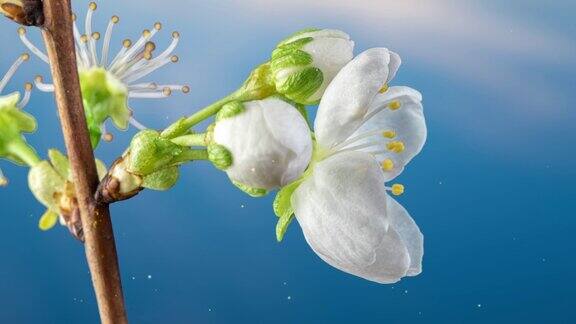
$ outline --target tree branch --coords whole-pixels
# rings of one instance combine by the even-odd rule
[[[56,100],[67,150],[70,159],[79,206],[80,215],[83,225],[86,256],[90,270],[99,308],[102,323],[127,323],[115,243],[108,205],[96,203],[94,197],[98,183],[98,179],[95,162],[86,122],[80,88],[75,52],[72,24],[72,16],[70,0],[44,0],[44,27],[43,34],[50,60],[55,89]]]

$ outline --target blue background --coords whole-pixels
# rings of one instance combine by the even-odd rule
[[[150,127],[161,128],[180,116],[191,113],[237,87],[253,66],[266,60],[276,42],[297,29],[312,26],[339,28],[351,34],[356,43],[356,53],[374,46],[386,46],[402,54],[404,63],[394,84],[411,86],[422,91],[430,134],[428,144],[400,178],[408,190],[399,200],[411,213],[426,236],[423,274],[392,285],[377,285],[340,272],[323,263],[306,244],[297,223],[292,225],[282,245],[275,242],[274,230],[276,219],[271,210],[272,195],[263,199],[251,199],[230,185],[225,175],[204,162],[187,165],[178,184],[170,193],[148,192],[112,208],[129,317],[133,323],[260,323],[414,322],[437,323],[562,323],[575,322],[576,261],[575,147],[576,4],[572,1],[382,1],[377,0],[273,1],[258,0],[230,1],[135,0],[131,1],[102,1],[94,22],[102,33],[111,14],[120,14],[121,22],[113,40],[117,46],[124,37],[137,37],[142,28],[149,28],[157,20],[164,22],[165,30],[157,37],[159,48],[169,43],[169,31],[177,28],[183,36],[178,52],[182,60],[153,74],[150,80],[169,83],[182,82],[190,84],[192,92],[161,101],[137,100],[130,102],[139,120]],[[0,162],[12,185],[0,190],[0,323],[97,323],[98,317],[82,246],[71,239],[63,227],[43,234],[36,226],[44,208],[33,199],[26,186],[26,170]],[[27,110],[39,118],[39,131],[27,138],[44,156],[48,147],[63,147],[52,96],[36,91]],[[4,71],[24,48],[17,38],[15,25],[2,18],[0,70]],[[16,90],[36,74],[48,75],[48,68],[35,57],[19,71],[9,90]],[[115,142],[100,146],[98,156],[109,163],[121,152],[135,131],[117,132]],[[78,11],[84,13],[88,2],[74,1]],[[38,31],[31,31],[31,37],[39,43]]]

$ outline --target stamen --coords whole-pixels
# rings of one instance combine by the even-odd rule
[[[24,108],[28,103],[30,99],[33,86],[31,83],[26,83],[24,88],[25,90],[22,100],[18,103],[18,107],[20,108]]]
[[[385,131],[382,133],[383,137],[391,139],[396,137],[396,132],[394,131]]]
[[[17,70],[23,62],[27,61],[30,57],[28,53],[21,54],[18,58],[12,65],[4,76],[0,81],[0,94],[11,79],[13,77]]]
[[[389,105],[388,103],[388,108],[393,111],[399,109],[401,106],[401,102],[399,100],[396,100],[392,101]]]
[[[388,151],[389,150],[395,153],[401,153],[405,150],[405,146],[403,142],[399,141],[392,141],[387,144]]]
[[[73,32],[74,36],[77,46],[78,51],[77,56],[79,59],[79,63],[85,68],[89,68],[91,65],[86,46],[86,43],[82,41],[82,36],[79,31],[77,24],[77,22],[76,15],[73,15]]]
[[[382,129],[371,131],[364,133],[363,133],[348,139],[332,148],[335,151],[337,151],[360,140],[370,137],[375,136],[381,136],[386,137],[386,135],[385,135],[388,131]]]
[[[122,48],[117,54],[110,64],[107,68],[108,71],[110,71],[125,54],[128,49],[132,46],[132,43],[130,39],[125,39],[122,43]]]
[[[85,31],[86,35],[92,35],[92,20],[93,14],[96,10],[97,9],[97,5],[94,1],[89,4],[89,9],[88,9],[85,21]],[[90,38],[88,43],[91,62],[91,65],[97,65],[98,60],[97,57],[96,48],[96,44],[95,39],[91,38]]]
[[[106,30],[102,49],[102,53],[101,66],[106,66],[108,62],[108,59],[110,47],[110,43],[114,26],[119,22],[119,17],[117,16],[112,16],[109,22]]]
[[[140,130],[145,130],[148,128],[146,127],[140,123],[135,119],[132,117],[130,117],[129,122],[129,123],[135,127]]]
[[[390,191],[391,191],[393,195],[398,196],[402,195],[405,191],[405,189],[404,185],[400,184],[395,184],[390,188],[385,188]]]
[[[49,64],[49,60],[46,54],[45,54],[29,41],[26,35],[26,30],[24,27],[20,27],[19,29],[18,27],[18,34],[21,40],[24,44],[32,53],[40,58],[40,59]]]
[[[392,160],[390,159],[385,159],[382,163],[382,169],[385,171],[390,171],[394,169],[394,164]]]
[[[54,85],[52,84],[47,84],[43,82],[43,77],[39,75],[35,77],[34,83],[37,89],[43,92],[54,92]]]
[[[7,178],[4,175],[1,169],[0,170],[0,187],[2,187],[7,186],[9,182]]]
[[[104,122],[100,128],[102,135],[101,137],[103,141],[110,142],[114,139],[113,134],[112,134],[107,131],[106,125]]]

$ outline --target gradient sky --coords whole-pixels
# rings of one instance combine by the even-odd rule
[[[125,0],[101,2],[94,21],[102,32],[111,14],[120,14],[121,22],[113,40],[117,46],[126,37],[134,38],[158,20],[166,27],[157,37],[159,47],[166,46],[173,28],[183,35],[178,51],[181,61],[150,76],[150,81],[190,84],[192,92],[161,101],[134,100],[130,103],[140,121],[152,128],[162,128],[179,117],[191,113],[235,89],[253,67],[267,59],[276,42],[300,28],[316,26],[343,29],[356,41],[356,53],[375,46],[385,46],[401,54],[404,63],[394,84],[411,86],[423,93],[430,138],[423,152],[412,162],[400,179],[408,189],[400,199],[425,234],[424,273],[392,285],[377,285],[337,271],[321,261],[307,245],[296,222],[292,225],[282,245],[275,242],[274,230],[276,219],[271,210],[272,195],[262,199],[252,199],[231,186],[223,173],[204,163],[187,165],[177,186],[168,193],[148,192],[112,208],[129,317],[133,323],[349,323],[353,322],[380,323],[564,323],[575,322],[576,285],[572,279],[576,270],[576,245],[571,239],[576,229],[576,167],[576,89],[576,4],[572,1],[461,1],[450,0],[260,1]],[[0,215],[4,221],[0,244],[0,321],[4,323],[96,323],[98,319],[82,246],[71,239],[63,227],[41,234],[36,224],[44,209],[26,189],[26,170],[0,160],[0,167],[12,181],[9,187],[0,189]],[[63,147],[52,96],[35,91],[27,110],[39,118],[40,129],[28,139],[44,155],[49,147]],[[4,71],[25,48],[19,41],[13,24],[0,19],[0,71]],[[116,141],[100,146],[97,156],[109,163],[122,152],[135,131],[116,132]],[[19,71],[8,90],[16,90],[38,73],[48,77],[48,67],[34,58]],[[82,17],[88,1],[75,1],[76,8]],[[38,32],[30,31],[31,37],[39,42]]]

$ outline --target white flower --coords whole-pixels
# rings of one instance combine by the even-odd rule
[[[398,55],[383,48],[374,48],[364,52],[344,67],[327,89],[321,102],[315,122],[315,130],[318,148],[309,175],[296,190],[291,199],[295,215],[302,228],[307,241],[313,249],[324,261],[341,270],[380,283],[393,283],[405,276],[413,276],[420,273],[423,253],[423,237],[415,223],[403,207],[388,195],[387,190],[398,196],[405,190],[402,185],[384,186],[401,173],[405,166],[423,147],[427,134],[420,94],[415,90],[405,87],[387,87],[401,63]]]
[[[214,143],[222,146],[231,152],[232,164],[225,170],[232,181],[240,185],[265,191],[283,186],[297,179],[303,172],[309,164],[312,153],[312,142],[308,125],[299,111],[292,105],[278,98],[272,97],[267,99],[242,103],[235,103],[225,106],[217,117],[217,121],[214,129],[213,138]]]
[[[118,129],[126,129],[129,123],[139,129],[145,128],[132,117],[132,111],[129,107],[128,98],[166,98],[175,90],[189,93],[189,87],[180,85],[162,85],[152,82],[136,83],[141,79],[158,69],[169,63],[174,63],[178,61],[178,57],[172,54],[179,41],[179,32],[172,32],[172,43],[161,54],[155,55],[156,46],[152,39],[163,26],[156,22],[151,30],[145,29],[140,38],[134,43],[128,39],[123,41],[121,50],[114,56],[110,56],[110,47],[113,29],[120,20],[118,16],[113,16],[110,20],[103,38],[101,55],[98,55],[97,42],[101,40],[101,34],[93,30],[92,23],[93,15],[97,8],[96,3],[91,2],[86,16],[84,33],[81,34],[75,20],[74,29],[78,67],[88,124],[94,145],[101,137],[106,140],[111,140],[111,135],[106,130],[104,122],[110,118]],[[18,33],[23,43],[37,56],[49,65],[48,57],[44,53],[28,40],[25,28],[20,27]],[[42,77],[38,76],[34,82],[40,91],[50,92],[54,91],[54,86],[43,82]]]
[[[299,32],[281,42],[273,52],[270,64],[276,90],[281,94],[292,100],[301,104],[315,104],[320,100],[326,88],[341,68],[347,64],[353,57],[354,43],[346,33],[337,30],[327,29],[308,29]]]

